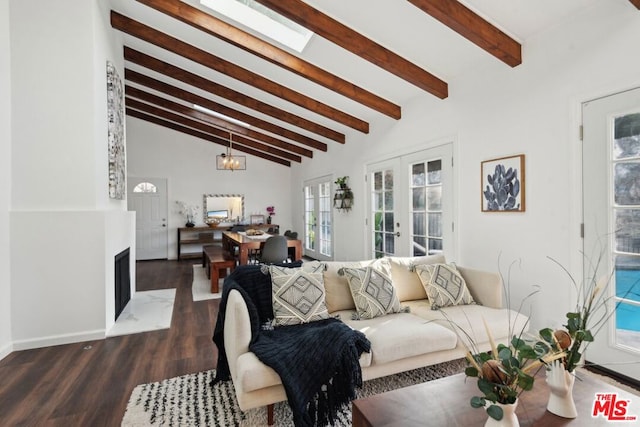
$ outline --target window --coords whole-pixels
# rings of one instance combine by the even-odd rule
[[[134,193],[155,193],[157,192],[157,188],[154,184],[147,182],[142,182],[135,186],[133,190]]]
[[[201,4],[239,23],[256,31],[265,36],[298,52],[302,52],[308,43],[313,33],[307,29],[258,3],[253,0],[200,0]]]

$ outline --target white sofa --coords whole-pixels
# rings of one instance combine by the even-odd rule
[[[339,275],[337,270],[346,266],[366,266],[375,261],[349,262],[327,262],[328,268],[323,274],[327,309],[333,315],[340,314],[340,319],[351,327],[364,333],[371,342],[371,353],[363,353],[360,362],[364,380],[380,377],[465,357],[466,350],[462,340],[467,339],[465,334],[456,332],[457,326],[463,328],[477,346],[478,352],[491,349],[484,325],[486,321],[496,342],[509,342],[509,333],[519,333],[528,323],[528,317],[502,307],[503,285],[499,274],[475,270],[457,266],[477,304],[448,307],[437,310],[432,310],[426,293],[416,273],[408,267],[413,264],[444,263],[444,257],[439,255],[426,257],[389,257],[388,261],[391,267],[392,282],[402,306],[410,307],[410,313],[396,313],[365,320],[351,320],[355,309],[346,277]],[[240,408],[244,410],[288,400],[280,378],[274,370],[260,362],[249,349],[251,330],[248,310],[239,292],[232,290],[228,295],[224,333],[224,343],[231,376]]]

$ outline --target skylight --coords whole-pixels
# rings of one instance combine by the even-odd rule
[[[201,4],[225,16],[260,33],[273,40],[299,52],[303,51],[310,39],[313,33],[307,29],[277,13],[252,0],[200,0]]]

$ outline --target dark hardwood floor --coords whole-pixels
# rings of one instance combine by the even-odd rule
[[[137,385],[214,368],[218,352],[211,339],[220,300],[193,302],[191,294],[192,266],[195,261],[143,261],[137,263],[137,291],[157,289],[176,288],[176,297],[170,329],[45,348],[14,352],[0,362],[0,426],[119,426],[132,390]]]

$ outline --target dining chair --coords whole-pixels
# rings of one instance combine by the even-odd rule
[[[268,238],[265,242],[258,259],[259,263],[268,264],[285,262],[288,257],[287,237],[276,235]]]

